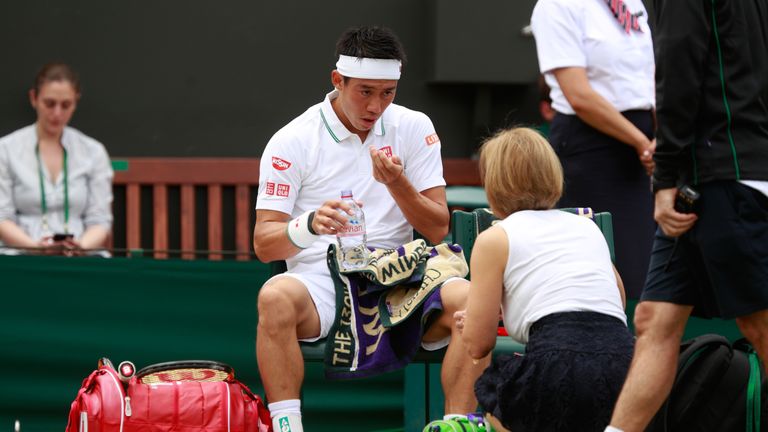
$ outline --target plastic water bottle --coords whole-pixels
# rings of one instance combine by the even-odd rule
[[[343,190],[341,193],[341,199],[352,207],[353,215],[344,212],[344,215],[348,217],[348,223],[337,232],[337,238],[339,250],[341,256],[341,265],[344,270],[355,270],[363,268],[368,264],[369,252],[366,245],[367,238],[364,212],[357,204],[354,200],[351,190]]]

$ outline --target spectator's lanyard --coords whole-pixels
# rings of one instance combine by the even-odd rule
[[[43,171],[38,142],[36,149],[36,154],[38,165],[39,180],[41,196],[42,227],[44,233],[50,233],[47,216],[47,206]],[[69,233],[68,226],[69,213],[68,192],[68,179],[67,156],[67,151],[63,147],[63,164],[64,186],[64,232],[65,234]]]

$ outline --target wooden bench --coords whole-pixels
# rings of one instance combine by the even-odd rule
[[[122,209],[125,213],[115,213],[115,232],[124,233],[124,239],[113,239],[113,244],[117,247],[124,245],[125,249],[132,250],[150,249],[155,258],[167,258],[172,251],[170,233],[178,227],[179,235],[178,252],[183,259],[194,259],[201,253],[211,260],[220,260],[224,254],[234,252],[239,260],[253,259],[251,244],[252,219],[259,174],[259,159],[228,158],[131,158],[113,160],[115,199],[115,209]],[[224,194],[230,190],[234,195],[227,213],[231,218],[224,219]],[[200,232],[205,233],[207,245],[201,248],[197,239]],[[178,189],[179,203],[174,207],[170,194]],[[225,244],[223,236],[226,227],[231,227],[229,242]],[[178,220],[170,220],[171,211],[178,209]],[[142,241],[151,233],[151,247]],[[201,224],[199,215],[202,207],[205,223]],[[142,206],[151,207],[151,214],[142,211]]]
[[[234,256],[240,260],[256,259],[252,251],[252,230],[255,219],[255,206],[259,175],[259,158],[138,158],[114,158],[115,225],[113,229],[112,248],[119,252],[148,253],[160,259],[176,256],[186,259],[205,258],[218,261],[226,256]],[[443,160],[445,180],[450,185],[476,186],[480,184],[477,161],[459,158]]]

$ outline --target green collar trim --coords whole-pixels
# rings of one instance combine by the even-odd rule
[[[323,122],[327,130],[335,142],[339,144],[340,140],[335,134],[328,123],[323,112],[322,107],[320,110],[320,114]]]

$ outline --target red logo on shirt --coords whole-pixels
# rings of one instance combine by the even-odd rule
[[[385,146],[380,149],[380,151],[383,151],[386,155],[386,156],[391,158],[392,156],[392,150],[391,146]]]
[[[425,138],[426,144],[429,146],[437,143],[441,141],[436,133],[433,133]]]
[[[287,169],[291,167],[291,163],[283,159],[276,157],[272,156],[272,166],[276,169],[282,171]]]
[[[604,0],[619,23],[625,30],[628,35],[631,30],[643,33],[640,22],[640,18],[643,14],[643,12],[631,12],[624,1],[625,0]]]
[[[271,182],[267,182],[266,185],[265,195],[274,195],[275,189],[275,183]]]
[[[286,184],[277,184],[277,190],[276,195],[278,196],[285,197],[289,197],[290,185]]]

